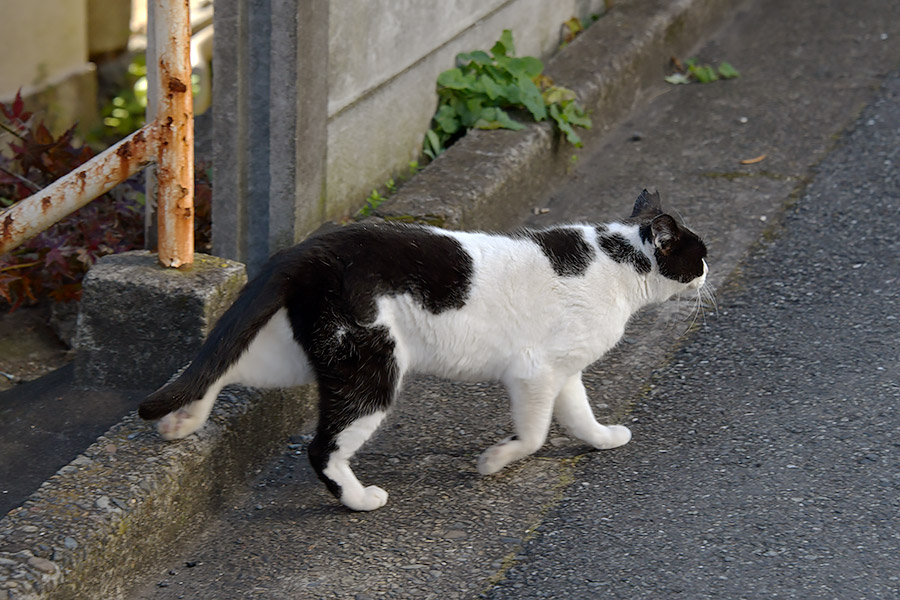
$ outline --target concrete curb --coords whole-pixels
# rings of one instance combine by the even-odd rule
[[[576,149],[557,135],[548,122],[528,125],[524,130],[471,131],[379,207],[377,215],[390,220],[430,223],[453,229],[507,229],[515,224],[513,219],[533,206],[534,199],[556,178],[564,176]],[[638,103],[647,89],[660,83],[671,56],[682,56],[700,41],[705,33],[714,30],[741,1],[737,0],[654,0],[643,2],[628,2],[616,7],[574,40],[571,45],[548,61],[545,71],[556,83],[572,89],[592,117],[593,129],[579,132],[586,144],[599,137]]]
[[[176,443],[162,444],[153,426],[131,413],[39,488],[22,506],[9,512],[0,522],[0,596],[19,599],[46,598],[123,598],[129,584],[166,556],[171,545],[180,537],[196,531],[207,512],[215,510],[254,465],[283,446],[284,440],[312,418],[316,390],[308,386],[287,392],[230,387],[221,394],[208,424],[200,432]]]
[[[131,414],[50,479],[20,507],[0,519],[0,592],[11,598],[123,598],[130,584],[158,564],[178,538],[198,529],[206,513],[217,508],[233,487],[245,480],[247,469],[283,445],[283,440],[312,418],[315,389],[308,387],[286,393],[233,388],[223,393],[207,426],[195,435],[175,444],[161,444],[152,427]],[[511,217],[529,208],[538,191],[564,172],[573,149],[560,143],[550,126],[543,122],[517,132],[473,132],[407,184],[379,212],[384,218],[438,223],[451,228],[504,228],[511,225]],[[575,90],[583,104],[591,110],[595,129],[583,136],[589,144],[641,99],[641,92],[657,82],[670,55],[682,55],[726,16],[738,0],[655,0],[625,3],[608,14],[550,62],[546,71],[559,83]]]

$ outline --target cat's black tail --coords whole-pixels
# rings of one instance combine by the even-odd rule
[[[284,304],[285,282],[279,261],[273,259],[268,262],[260,273],[243,288],[235,302],[219,320],[191,363],[177,378],[146,397],[139,407],[139,417],[149,420],[157,419],[202,397],[208,388],[225,374],[247,348],[258,332]]]

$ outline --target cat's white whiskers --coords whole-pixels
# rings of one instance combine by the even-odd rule
[[[690,299],[691,306],[690,310],[683,320],[684,321],[691,320],[679,337],[683,337],[692,331],[697,323],[699,317],[704,327],[707,325],[705,308],[711,305],[718,316],[718,310],[716,302],[712,292],[707,287],[706,282],[704,285],[697,289],[697,294]]]
[[[699,290],[703,300],[702,303],[705,308],[711,309],[714,315],[718,318],[719,311],[715,292],[709,284],[705,283]]]
[[[698,311],[699,313],[699,304],[694,301],[691,312],[689,314],[690,322],[685,330],[680,337],[682,337],[693,331],[695,324],[696,326]]]

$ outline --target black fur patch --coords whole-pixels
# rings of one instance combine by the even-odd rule
[[[394,356],[394,343],[386,327],[372,325],[377,310],[376,301],[379,296],[410,293],[428,312],[437,313],[463,306],[469,292],[473,270],[472,260],[457,240],[420,227],[377,224],[367,224],[346,227],[311,239],[278,255],[274,260],[284,261],[281,270],[287,278],[285,301],[292,330],[315,370],[319,387],[319,426],[315,437],[308,450],[310,461],[319,477],[336,497],[341,498],[341,487],[324,474],[338,434],[357,419],[389,408],[398,389],[398,374]]]
[[[193,360],[177,379],[165,385],[151,394],[140,404],[139,414],[144,420],[157,419],[200,398],[211,384],[225,373],[247,348],[260,329],[284,305],[283,280],[279,275],[278,262],[269,260],[256,277],[245,285],[235,301],[218,321]]]
[[[336,498],[341,499],[342,488],[324,473],[331,455],[337,448],[336,439],[339,434],[356,420],[379,411],[386,411],[392,403],[398,388],[397,370],[394,358],[394,343],[385,327],[355,327],[343,334],[343,345],[348,351],[343,357],[335,359],[326,349],[330,340],[323,341],[319,346],[307,349],[308,357],[315,366],[319,393],[319,417],[316,435],[307,450],[310,462],[319,478]],[[289,308],[289,317],[295,332],[300,331],[307,336],[312,328],[304,326]]]
[[[529,230],[525,232],[526,236],[538,244],[549,260],[555,273],[560,276],[582,276],[594,258],[594,250],[586,242],[581,231],[567,228],[556,228],[544,230]]]
[[[598,244],[604,252],[606,254],[615,261],[619,263],[628,263],[640,274],[645,274],[650,272],[652,268],[650,260],[639,250],[630,244],[621,234],[615,233],[610,234],[598,229]]]
[[[659,267],[660,274],[667,278],[686,283],[703,274],[703,260],[707,255],[707,249],[701,238],[687,228],[679,225],[669,216],[662,213],[656,217],[642,223],[639,228],[639,234],[643,243],[654,243],[653,225],[658,219],[669,220],[671,227],[666,228],[671,230],[673,241],[665,253],[659,248],[654,248],[654,256]]]
[[[235,302],[217,323],[191,364],[178,379],[150,395],[141,405],[139,415],[146,419],[158,418],[195,400],[238,359],[263,325],[283,306],[288,307],[295,335],[308,354],[320,342],[334,344],[333,335],[339,326],[358,327],[375,319],[376,299],[380,295],[409,293],[432,313],[462,307],[468,294],[473,270],[472,259],[455,239],[415,226],[365,224],[344,227],[312,237],[295,246],[275,254],[263,267],[258,275],[245,286]],[[309,329],[306,336],[298,336],[298,325]]]
[[[680,228],[678,237],[668,254],[663,254],[659,249],[655,249],[655,257],[659,266],[660,275],[683,283],[687,283],[703,274],[703,260],[707,255],[707,249],[702,240],[694,233],[684,228]]]
[[[283,269],[291,279],[287,295],[288,305],[294,299],[302,305],[307,321],[326,319],[332,312],[360,323],[369,322],[375,317],[375,301],[378,296],[409,293],[425,308],[434,314],[463,306],[468,295],[473,269],[472,260],[457,240],[420,227],[379,224],[366,224],[345,227],[311,239],[282,253]]]

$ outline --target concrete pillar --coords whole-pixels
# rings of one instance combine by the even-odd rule
[[[252,276],[273,251],[295,243],[315,227],[323,216],[326,146],[328,33],[328,2],[317,0],[217,0],[215,11],[214,75],[213,210],[212,240],[214,254],[246,263]]]
[[[154,389],[166,382],[175,372],[190,361],[217,320],[233,301],[247,279],[243,264],[198,253],[192,266],[178,269],[160,267],[155,255],[147,251],[134,251],[102,257],[90,270],[83,281],[83,293],[76,329],[76,380],[82,386],[91,388],[108,387],[123,389]]]

